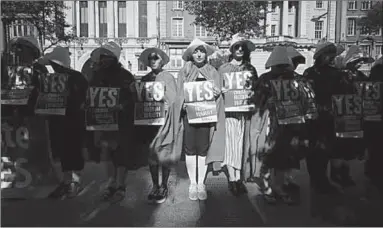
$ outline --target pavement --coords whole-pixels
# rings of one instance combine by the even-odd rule
[[[359,186],[346,191],[343,195],[337,197],[343,199],[342,204],[333,204],[340,201],[331,198],[312,194],[309,189],[307,172],[303,162],[302,170],[297,173],[296,178],[301,187],[300,194],[301,202],[298,206],[276,205],[272,206],[264,203],[257,186],[253,184],[247,184],[249,194],[239,197],[232,196],[228,190],[226,176],[222,173],[215,177],[209,172],[206,183],[208,194],[208,201],[189,201],[188,196],[188,182],[185,164],[182,162],[173,170],[169,179],[169,197],[165,203],[158,205],[148,204],[147,197],[151,188],[151,181],[148,167],[143,167],[135,171],[129,172],[127,179],[128,185],[126,199],[118,204],[112,205],[91,216],[86,222],[81,216],[84,212],[89,211],[106,178],[99,163],[87,163],[83,180],[87,187],[85,192],[79,197],[69,200],[52,200],[44,198],[54,186],[44,188],[36,198],[25,200],[2,200],[1,226],[86,226],[107,226],[111,227],[138,226],[194,227],[207,226],[225,227],[236,226],[248,227],[269,226],[330,226],[339,225],[339,220],[354,220],[353,225],[366,226],[383,226],[383,219],[380,213],[383,208],[382,200],[373,188],[369,188],[363,175],[361,161],[354,161],[352,165],[352,173]],[[314,218],[311,214],[312,210],[333,211],[336,219],[326,218]]]

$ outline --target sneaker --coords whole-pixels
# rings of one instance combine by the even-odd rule
[[[168,190],[167,186],[162,185],[159,189],[158,192],[158,193],[155,199],[156,201],[156,203],[164,203],[166,201],[168,194]]]
[[[113,201],[118,202],[124,200],[126,195],[126,188],[125,186],[121,186],[117,188],[113,198]]]
[[[63,183],[63,182],[59,184],[48,196],[48,198],[57,199],[61,199],[67,194],[69,186],[69,184]]]
[[[189,199],[194,201],[198,200],[198,189],[196,184],[191,184],[189,187]]]
[[[84,189],[80,184],[81,183],[75,182],[73,182],[68,185],[67,191],[65,196],[68,198],[73,198],[79,195]]]
[[[207,195],[206,188],[204,184],[199,184],[198,187],[198,199],[201,200],[205,200],[207,199]]]
[[[159,187],[155,185],[154,185],[149,195],[148,196],[148,200],[150,201],[154,201],[152,200],[156,199],[157,195],[158,195]]]
[[[117,191],[117,188],[116,187],[108,186],[106,189],[105,188],[101,194],[101,200],[109,200],[114,196]]]

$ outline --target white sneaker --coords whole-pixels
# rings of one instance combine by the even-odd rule
[[[198,200],[198,189],[196,184],[191,184],[189,187],[189,199],[194,201]]]
[[[204,184],[199,184],[198,187],[198,199],[201,200],[206,200],[207,198],[207,193],[206,188]]]

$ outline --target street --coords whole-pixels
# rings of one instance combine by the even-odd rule
[[[88,184],[85,192],[75,199],[58,201],[47,199],[36,199],[13,201],[2,200],[2,226],[109,226],[114,227],[121,226],[165,226],[172,227],[195,226],[220,226],[224,227],[235,226],[255,227],[260,226],[330,226],[335,225],[310,216],[310,193],[308,183],[308,175],[303,164],[302,170],[297,175],[297,181],[301,186],[301,204],[297,206],[275,205],[267,205],[260,199],[258,189],[255,184],[247,184],[249,192],[247,196],[237,197],[232,196],[227,187],[227,181],[223,172],[218,176],[213,176],[209,173],[206,183],[209,197],[207,201],[189,201],[188,196],[188,183],[185,165],[182,161],[171,175],[169,182],[170,193],[168,199],[165,203],[158,205],[149,204],[146,197],[151,189],[151,182],[148,168],[144,167],[136,171],[130,172],[128,176],[127,195],[123,202],[109,207],[90,217],[85,221],[80,215],[90,209],[96,195],[105,179],[100,170],[100,165],[95,163],[88,163],[84,175],[84,182]],[[345,192],[345,206],[355,211],[353,224],[364,226],[383,225],[383,219],[379,216],[382,206],[376,194],[372,193],[371,199],[365,199],[364,180],[360,161],[355,161],[352,165],[353,177],[358,181],[358,186]],[[323,200],[318,207],[325,207],[327,211],[331,211],[331,198],[317,198]],[[46,195],[53,187],[44,190]]]

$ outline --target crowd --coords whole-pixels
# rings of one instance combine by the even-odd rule
[[[164,125],[134,126],[134,111],[137,94],[134,76],[119,63],[121,47],[113,42],[109,42],[94,50],[91,55],[92,74],[85,75],[70,68],[70,54],[67,48],[56,46],[52,52],[42,56],[34,37],[22,37],[12,40],[9,47],[12,58],[2,58],[2,88],[15,89],[30,88],[27,105],[2,105],[2,117],[27,118],[36,115],[34,109],[41,87],[42,76],[50,72],[68,75],[65,115],[54,115],[46,116],[49,122],[49,132],[52,152],[58,155],[64,175],[60,184],[49,196],[58,199],[75,197],[82,191],[81,176],[85,163],[82,151],[89,134],[97,135],[100,155],[109,177],[108,185],[99,197],[106,200],[113,198],[124,199],[126,186],[130,182],[126,178],[128,168],[144,147],[149,151],[148,160],[153,187],[147,199],[159,203],[164,202],[168,195],[168,180],[172,166],[178,162],[184,153],[189,182],[189,200],[207,200],[207,194],[204,182],[210,165],[214,172],[226,171],[229,189],[235,197],[247,192],[244,182],[256,182],[260,187],[265,200],[270,203],[280,201],[287,204],[297,203],[290,191],[299,187],[294,181],[293,170],[300,168],[301,161],[305,158],[310,178],[310,184],[313,189],[324,194],[334,194],[347,187],[355,185],[350,173],[348,161],[355,159],[365,159],[365,173],[374,185],[382,189],[383,182],[379,175],[383,170],[380,164],[383,159],[381,151],[383,130],[381,90],[383,61],[381,57],[374,64],[368,77],[357,69],[364,63],[373,63],[373,59],[365,54],[358,46],[352,46],[345,50],[331,42],[322,42],[317,45],[314,57],[315,63],[301,75],[295,72],[298,65],[306,62],[304,57],[291,46],[276,46],[265,64],[269,71],[259,76],[250,59],[250,53],[255,50],[255,44],[237,34],[231,42],[229,61],[217,69],[210,64],[207,58],[216,51],[213,47],[196,38],[183,53],[184,67],[179,71],[177,80],[163,68],[169,61],[167,54],[159,48],[149,48],[143,51],[139,59],[152,69],[141,81],[146,82],[163,82],[165,86],[164,100],[166,113]],[[100,129],[89,131],[85,128],[88,90],[93,87],[119,88],[118,105],[109,108],[109,112],[117,114],[119,127],[111,132]],[[213,81],[213,93],[216,106],[217,120],[210,123],[190,123],[184,88],[186,82]],[[250,91],[247,102],[255,107],[246,111],[225,111],[225,98],[228,91],[224,75],[237,72],[250,72],[246,85]],[[11,62],[30,67],[28,77],[13,77],[6,65]],[[375,97],[375,103],[371,102],[370,97]],[[330,162],[330,174],[326,171]],[[367,118],[373,115],[378,118]]]

